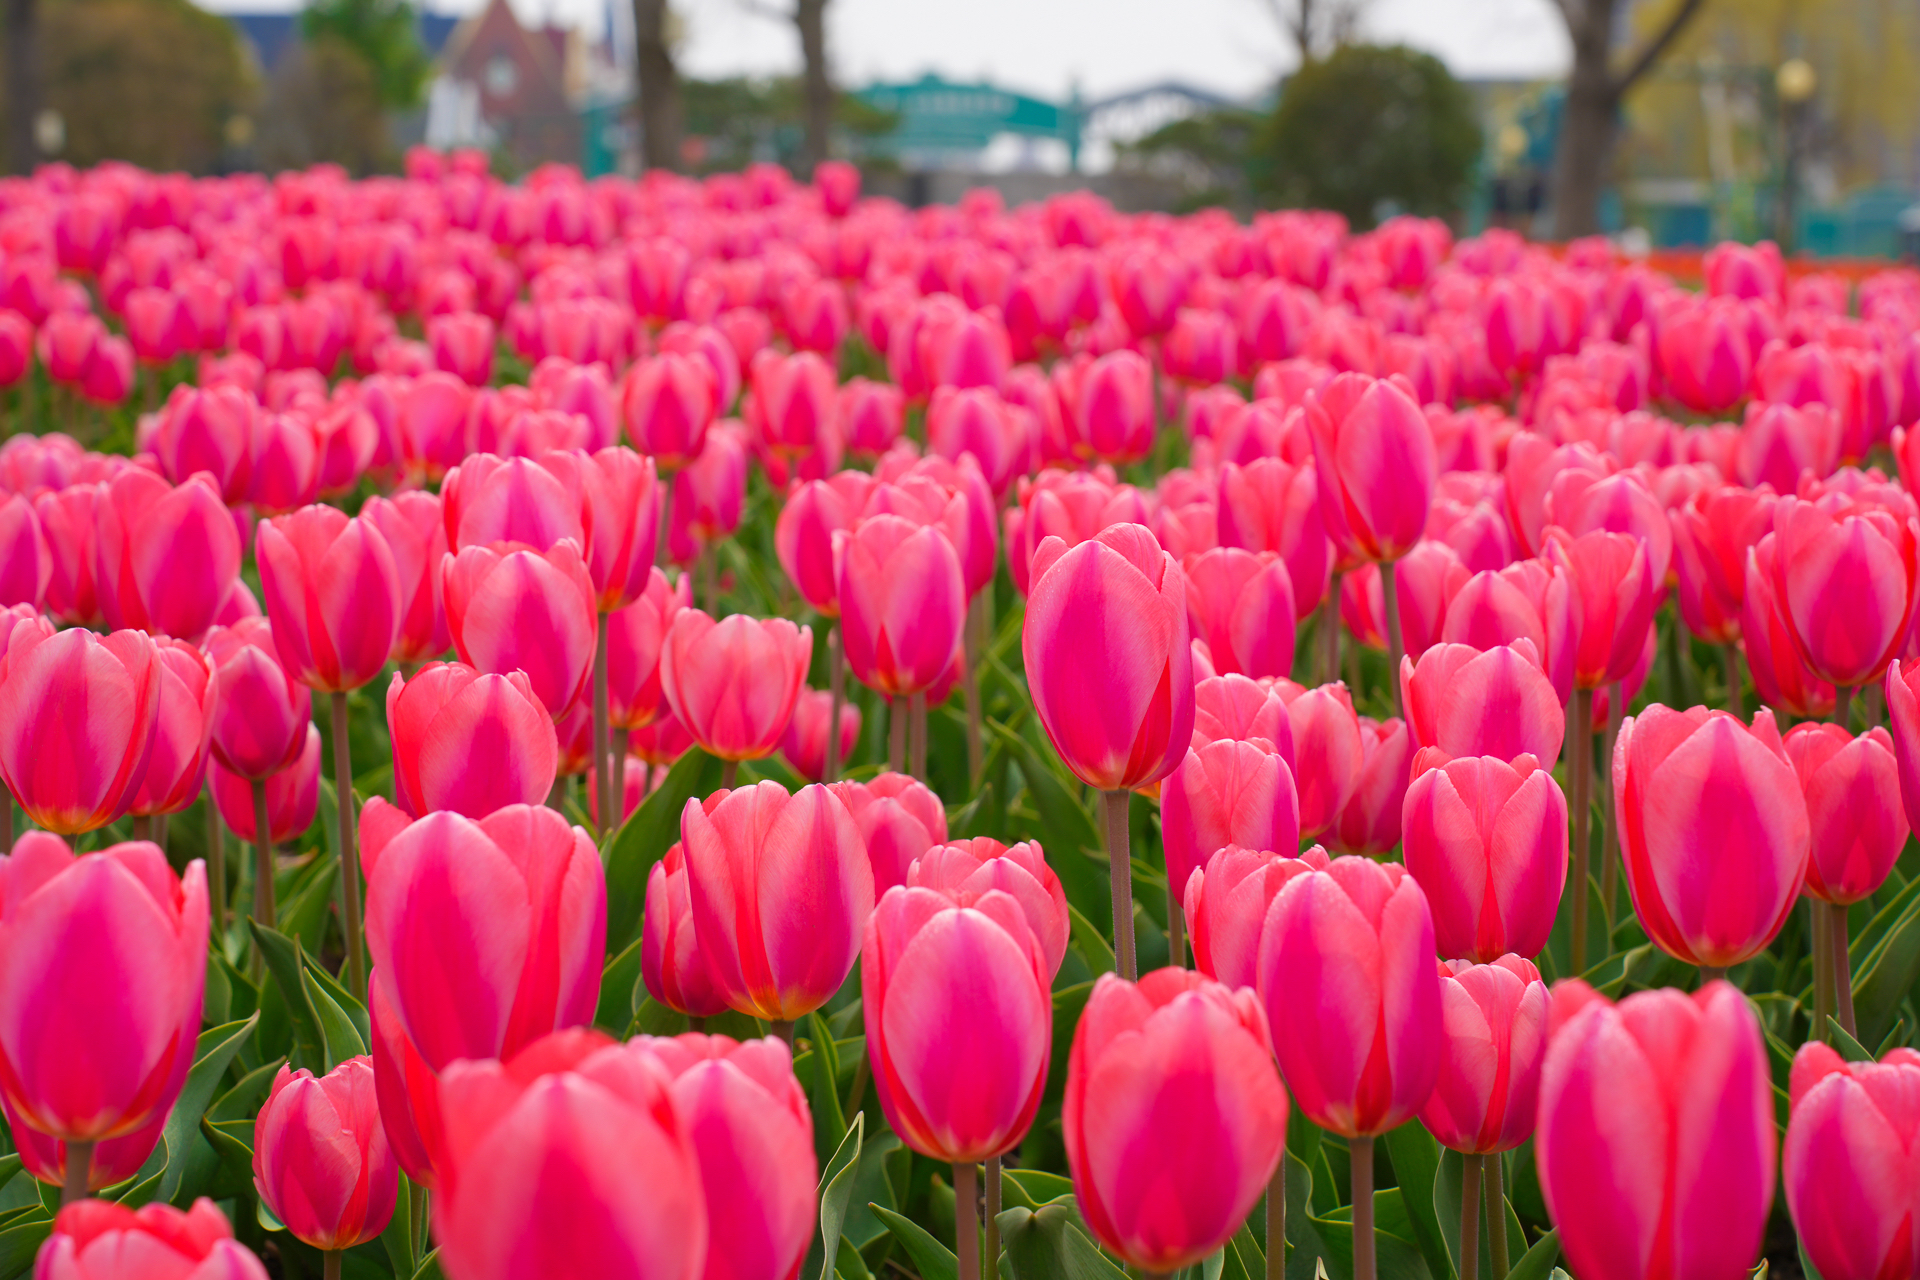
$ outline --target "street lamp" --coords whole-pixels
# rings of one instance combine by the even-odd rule
[[[1776,71],[1775,88],[1782,106],[1785,151],[1778,211],[1776,238],[1785,249],[1792,250],[1796,227],[1796,207],[1809,104],[1819,88],[1816,70],[1805,59],[1794,57],[1783,62]]]

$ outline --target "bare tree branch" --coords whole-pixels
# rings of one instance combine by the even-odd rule
[[[1704,4],[1705,0],[1682,0],[1663,27],[1631,61],[1625,71],[1612,80],[1612,96],[1617,100],[1654,66]]]
[[[735,0],[736,5],[742,10],[751,15],[784,23],[794,23],[797,16],[795,12],[755,0]]]

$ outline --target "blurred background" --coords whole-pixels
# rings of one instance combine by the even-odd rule
[[[123,159],[149,168],[204,173],[335,163],[358,175],[397,170],[406,146],[483,147],[503,177],[557,162],[594,176],[664,166],[698,174],[772,160],[804,175],[824,155],[857,160],[870,190],[913,204],[952,201],[970,186],[994,185],[1012,202],[1085,185],[1124,209],[1333,207],[1361,228],[1400,211],[1445,216],[1463,233],[1498,225],[1553,239],[1604,231],[1651,249],[1773,237],[1794,252],[1868,257],[1920,251],[1920,5],[1913,0],[968,0],[311,0],[6,0],[3,114],[10,168]]]

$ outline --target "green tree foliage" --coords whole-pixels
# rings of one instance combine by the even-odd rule
[[[797,77],[684,80],[682,84],[686,135],[696,155],[688,165],[696,172],[731,172],[758,160],[775,160],[798,172],[804,140],[802,83]],[[886,134],[897,126],[897,116],[875,109],[849,94],[836,95],[834,122],[841,154],[862,154],[866,140]]]
[[[310,43],[330,38],[355,51],[368,65],[382,105],[391,109],[405,109],[418,104],[431,70],[431,62],[418,37],[415,12],[408,0],[317,0],[302,12],[302,33]]]
[[[1260,113],[1236,107],[1221,107],[1171,122],[1118,149],[1117,164],[1123,169],[1175,184],[1184,193],[1175,211],[1184,212],[1212,206],[1245,209],[1253,203],[1248,180],[1248,159],[1264,118]]]
[[[1469,94],[1435,57],[1400,46],[1348,45],[1302,68],[1285,83],[1277,108],[1255,140],[1249,169],[1257,190],[1285,205],[1333,209],[1345,215],[1356,228],[1369,227],[1388,211],[1444,216],[1460,208],[1482,141]]]

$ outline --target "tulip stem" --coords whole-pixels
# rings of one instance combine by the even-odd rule
[[[130,834],[132,839],[136,841],[149,841],[151,837],[151,820],[149,815],[131,815],[130,824]]]
[[[1132,902],[1130,847],[1130,793],[1124,789],[1105,792],[1107,850],[1109,855],[1115,954],[1120,976],[1130,982],[1137,981]]]
[[[625,804],[625,785],[630,737],[629,729],[618,728],[613,731],[611,753],[612,762],[611,767],[613,789],[619,800],[619,813],[623,823],[626,815]]]
[[[660,482],[658,486],[661,496],[657,532],[655,564],[665,570],[669,563],[668,550],[674,482],[672,473],[664,473],[659,476]]]
[[[275,924],[275,895],[273,855],[269,823],[269,809],[264,778],[251,781],[256,829],[255,836],[255,883],[253,895],[252,916],[255,921],[269,928]]]
[[[1320,682],[1328,683],[1339,679],[1340,642],[1339,637],[1339,601],[1343,574],[1336,569],[1331,575],[1328,595],[1322,603],[1318,622],[1323,664]],[[1395,670],[1390,677],[1397,682],[1399,673]]]
[[[1601,855],[1602,900],[1609,932],[1614,924],[1618,874],[1618,835],[1613,798],[1611,764],[1624,710],[1624,681],[1615,681],[1609,691],[1608,718],[1603,743],[1603,756],[1598,769],[1603,789],[1602,822],[1603,841]]]
[[[65,1166],[61,1202],[62,1208],[88,1198],[90,1177],[95,1145],[94,1141],[68,1141],[65,1145]]]
[[[1483,1156],[1469,1153],[1463,1155],[1463,1175],[1460,1225],[1459,1229],[1458,1274],[1463,1280],[1478,1280],[1478,1231],[1480,1219],[1480,1199]]]
[[[1829,940],[1831,951],[1831,973],[1839,1024],[1851,1036],[1858,1036],[1851,985],[1847,906],[1842,904],[1815,904],[1818,911],[1824,906],[1830,917]]]
[[[149,838],[161,849],[163,854],[167,853],[168,845],[169,815],[165,813],[153,815]]]
[[[341,1280],[343,1251],[337,1250],[329,1250],[323,1252],[323,1280]]]
[[[1725,670],[1727,689],[1727,710],[1737,718],[1744,720],[1743,680],[1739,650],[1736,644],[1729,642],[1721,646]]]
[[[609,749],[609,615],[605,611],[598,613],[597,634],[592,693],[594,776],[597,792],[595,811],[596,834],[603,844],[608,832],[618,824],[612,816],[622,811],[624,796],[615,797],[612,788]]]
[[[1842,685],[1836,687],[1836,696],[1832,722],[1851,733],[1850,722],[1851,705],[1854,691],[1852,687]]]
[[[840,626],[837,618],[829,629],[826,641],[830,706],[822,781],[829,783],[837,780],[841,763],[840,756],[840,728],[845,697],[844,670]]]
[[[1265,1280],[1285,1280],[1285,1253],[1286,1207],[1285,1188],[1287,1152],[1283,1138],[1279,1163],[1269,1182],[1266,1194],[1266,1259]]]
[[[959,1280],[977,1280],[981,1277],[978,1209],[975,1166],[970,1162],[956,1162],[953,1167],[955,1202],[957,1275]]]
[[[1861,701],[1865,729],[1870,730],[1880,726],[1883,717],[1884,705],[1884,691],[1879,683],[1869,683],[1863,686],[1864,692]]]
[[[911,775],[924,785],[927,780],[927,708],[925,691],[909,695],[909,751]]]
[[[1370,1135],[1349,1139],[1353,1212],[1353,1280],[1376,1280],[1373,1186],[1373,1139]]]
[[[889,697],[887,701],[889,725],[888,769],[893,772],[904,772],[907,758],[907,728],[908,712],[903,700],[898,697]]]
[[[332,693],[332,730],[335,780],[342,864],[340,870],[343,889],[345,941],[350,994],[364,1001],[367,994],[367,972],[361,945],[362,925],[359,861],[357,857],[353,783],[350,756],[347,695],[344,690]]]
[[[1714,981],[1726,980],[1727,968],[1723,966],[1700,965],[1699,970],[1700,980],[1702,986]]]
[[[216,951],[224,951],[227,934],[227,875],[224,834],[224,825],[220,817],[209,779],[205,792],[205,802],[209,872],[211,884],[211,918],[213,946]],[[11,815],[9,811],[7,835],[11,835]]]
[[[409,1212],[409,1242],[410,1256],[416,1265],[427,1249],[428,1239],[428,1200],[430,1193],[428,1189],[416,1183],[410,1183]]]
[[[795,1023],[791,1020],[775,1020],[769,1022],[770,1032],[785,1042],[791,1052],[795,1042]]]
[[[722,760],[721,779],[721,790],[732,790],[737,779],[738,762],[734,760]]]
[[[1574,897],[1572,918],[1570,955],[1572,976],[1578,976],[1586,970],[1588,922],[1588,909],[1590,792],[1592,783],[1591,742],[1591,689],[1575,689],[1568,731],[1572,744],[1571,776],[1573,809],[1572,871],[1570,889]]]
[[[963,626],[963,686],[967,715],[967,745],[970,789],[977,789],[984,767],[981,702],[977,668],[980,653],[984,645],[984,614],[980,606],[981,597],[977,594],[969,603]]]
[[[1388,645],[1389,671],[1387,683],[1392,691],[1396,716],[1404,716],[1404,711],[1401,702],[1400,670],[1403,646],[1394,561],[1384,561],[1379,566]]]
[[[12,793],[8,791],[0,799],[0,853],[11,853],[14,842],[14,822]]]
[[[1483,1159],[1483,1171],[1486,1183],[1487,1227],[1488,1246],[1493,1280],[1504,1280],[1510,1270],[1510,1261],[1503,1182],[1503,1167],[1501,1153],[1493,1153]]]
[[[988,1158],[985,1163],[984,1187],[985,1209],[985,1244],[983,1259],[986,1279],[991,1280],[997,1275],[1000,1252],[1000,1239],[997,1217],[1001,1210],[1002,1196],[1002,1159],[997,1155]]]
[[[1185,923],[1182,905],[1177,896],[1170,877],[1166,893],[1168,926],[1167,935],[1169,950],[1169,965],[1179,968],[1187,968],[1187,946],[1184,927]]]
[[[1823,902],[1808,897],[1811,926],[1810,948],[1812,953],[1814,982],[1811,1039],[1825,1041],[1828,1037],[1828,1018],[1834,1007],[1834,985],[1832,969],[1833,952],[1828,935],[1832,921]]]

